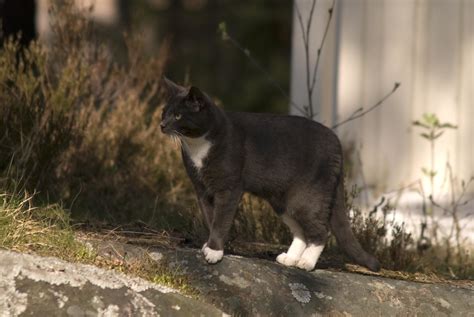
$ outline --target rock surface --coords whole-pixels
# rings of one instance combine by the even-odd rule
[[[223,312],[210,305],[184,296],[168,288],[159,286],[138,278],[132,278],[116,272],[100,269],[93,266],[69,263],[56,259],[23,254],[0,250],[0,316],[78,316],[207,316],[223,316]]]
[[[243,258],[234,256],[225,256],[221,263],[214,265],[207,265],[200,254],[193,250],[181,250],[172,252],[164,252],[163,258],[168,258],[171,264],[177,266],[193,278],[193,284],[201,293],[203,299],[230,313],[240,315],[287,316],[329,315],[336,316],[474,316],[474,286],[463,287],[444,284],[429,284],[390,279],[381,277],[325,270],[316,270],[310,273],[297,269],[289,268],[264,260]]]
[[[167,250],[147,249],[112,241],[102,242],[96,241],[91,244],[102,254],[132,257],[138,257],[148,254],[158,261],[177,269],[189,276],[192,286],[199,291],[199,301],[181,295],[139,279],[127,278],[120,274],[83,265],[69,264],[55,259],[24,255],[4,251],[0,251],[0,311],[21,312],[28,314],[57,315],[58,311],[74,316],[96,315],[119,316],[123,315],[170,316],[177,315],[190,316],[201,315],[210,316],[228,314],[242,316],[445,316],[474,316],[474,287],[470,284],[459,286],[444,284],[428,284],[396,280],[381,277],[326,270],[318,270],[309,273],[264,260],[229,256],[225,256],[222,262],[215,265],[207,265],[198,250],[190,249]]]

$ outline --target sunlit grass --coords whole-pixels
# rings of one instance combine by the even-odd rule
[[[81,244],[75,241],[73,232],[69,225],[69,219],[59,205],[50,205],[42,207],[34,207],[32,201],[32,197],[27,195],[21,197],[4,193],[0,195],[0,247],[20,252],[36,252],[36,253],[62,257],[63,258],[83,253],[84,249]],[[70,254],[67,250],[73,251]]]
[[[129,261],[107,258],[98,255],[93,248],[76,239],[75,234],[66,211],[58,205],[34,206],[32,196],[26,194],[22,196],[1,193],[0,198],[0,248],[18,252],[33,253],[44,256],[53,256],[67,261],[95,265],[102,268],[110,269],[130,275],[140,277],[149,281],[177,289],[186,294],[193,294],[194,290],[189,286],[187,278],[178,270],[173,270],[153,260],[147,253],[141,258]]]

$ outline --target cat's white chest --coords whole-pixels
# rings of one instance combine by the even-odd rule
[[[183,137],[182,140],[183,147],[186,152],[195,166],[198,170],[202,168],[204,159],[206,158],[212,145],[213,144],[204,137],[194,138]]]

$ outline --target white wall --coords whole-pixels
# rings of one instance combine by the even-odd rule
[[[434,112],[443,120],[459,125],[459,130],[445,132],[437,145],[436,168],[442,171],[448,158],[453,166],[456,174],[466,179],[474,173],[474,0],[338,0],[327,43],[323,53],[319,83],[315,93],[316,103],[315,111],[320,114],[318,119],[328,125],[346,118],[360,106],[369,107],[392,89],[394,82],[402,82],[401,87],[383,106],[365,116],[338,129],[338,133],[345,143],[353,142],[360,151],[363,164],[363,170],[367,183],[381,190],[394,189],[422,177],[421,166],[429,166],[429,147],[427,142],[419,137],[417,129],[412,128],[411,123],[426,112]],[[307,104],[304,52],[299,24],[294,11],[291,94],[293,101],[299,104]],[[315,57],[322,34],[331,0],[319,0],[312,27],[312,52]],[[306,22],[312,0],[296,0]],[[442,177],[437,177],[437,187],[442,181]]]

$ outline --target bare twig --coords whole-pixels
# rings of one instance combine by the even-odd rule
[[[430,202],[436,207],[441,209],[446,215],[450,213],[450,210],[448,208],[444,207],[435,201],[432,195],[430,195],[429,198]]]
[[[456,197],[455,187],[456,179],[453,172],[451,164],[447,161],[446,165],[447,175],[449,179],[451,191],[449,206],[444,206],[434,200],[433,195],[428,196],[432,205],[442,210],[445,215],[449,215],[452,219],[452,223],[449,234],[443,234],[446,245],[446,263],[449,263],[451,259],[451,239],[454,238],[457,251],[456,255],[459,263],[463,264],[463,253],[462,246],[463,240],[461,235],[464,228],[460,222],[462,218],[459,213],[461,207],[468,203],[470,200],[462,201],[467,191],[474,179],[472,176],[467,182],[462,181],[461,186],[461,190]]]
[[[379,202],[374,206],[373,207],[372,211],[369,212],[369,216],[371,216],[377,212],[379,207],[380,207],[385,203],[386,199],[384,196],[382,196]]]
[[[332,129],[336,129],[342,125],[361,117],[381,106],[384,102],[387,99],[399,88],[401,84],[397,82],[396,82],[392,90],[376,103],[368,109],[364,111],[363,112],[363,107],[361,107],[356,110],[346,119],[340,122],[335,124],[332,128]]]
[[[295,1],[295,9],[300,27],[302,35],[304,48],[306,67],[306,82],[308,97],[308,105],[309,106],[305,107],[306,112],[306,116],[311,119],[314,119],[315,116],[313,106],[313,93],[315,86],[317,77],[317,73],[319,66],[320,58],[323,47],[326,40],[329,28],[335,3],[335,0],[333,0],[331,7],[328,11],[329,15],[320,45],[317,51],[317,56],[313,72],[311,72],[310,59],[310,38],[312,21],[317,1],[313,0],[311,6],[308,19],[305,28],[301,12],[298,6],[297,1]]]
[[[328,11],[329,15],[327,22],[325,27],[324,34],[317,52],[317,57],[315,65],[313,72],[313,78],[311,86],[311,93],[315,87],[317,75],[321,55],[328,32],[331,20],[332,20],[335,3],[335,0],[333,0],[331,7]]]
[[[472,199],[469,199],[463,202],[460,201],[464,198],[464,197],[467,191],[467,190],[474,181],[474,176],[471,176],[471,177],[467,182],[462,184],[462,189],[461,193],[456,201],[456,204],[461,205],[465,205],[469,203]]]
[[[309,56],[310,56],[309,48],[309,39],[311,27],[311,24],[316,3],[316,0],[313,0],[308,19],[306,29],[304,26],[302,16],[298,6],[297,1],[295,1],[295,7],[300,25],[301,30],[303,38],[304,50],[305,54],[306,70],[306,82],[308,94],[308,102],[307,111],[306,115],[312,119],[314,114],[313,109],[312,95],[311,82],[311,72]]]
[[[332,0],[332,5],[328,11],[329,15],[320,45],[317,51],[317,55],[313,71],[311,73],[310,58],[310,34],[312,21],[316,7],[317,0],[312,0],[311,6],[308,18],[306,22],[306,27],[300,10],[297,1],[294,2],[296,14],[301,30],[304,48],[306,65],[306,83],[308,95],[308,105],[302,107],[293,102],[285,91],[262,66],[251,54],[249,50],[245,48],[236,40],[228,34],[224,21],[219,26],[219,30],[224,40],[228,40],[241,52],[248,57],[252,64],[264,74],[269,82],[280,91],[280,92],[299,113],[312,120],[318,115],[314,113],[313,104],[313,93],[317,80],[317,73],[319,69],[320,60],[322,51],[327,38],[329,27],[332,20],[336,0]],[[366,111],[362,107],[353,112],[349,118],[336,124],[331,128],[336,129],[340,126],[361,117],[382,105],[384,101],[390,97],[399,87],[400,83],[396,82],[394,85],[394,89]]]
[[[311,26],[316,5],[317,0],[313,0],[306,25],[306,29],[304,26],[303,19],[297,1],[295,1],[296,16],[297,16],[303,38],[304,51],[305,55],[306,67],[306,87],[308,94],[308,105],[309,106],[305,107],[306,112],[306,116],[311,119],[314,119],[315,116],[313,106],[313,97],[314,87],[316,86],[316,82],[319,65],[319,62],[321,58],[321,53],[323,49],[331,22],[332,18],[332,14],[334,9],[335,0],[333,0],[331,7],[328,11],[329,12],[329,16],[324,30],[323,37],[319,46],[313,72],[311,74],[310,57],[310,42]]]
[[[222,30],[221,30],[224,40],[227,40],[242,53],[246,56],[257,69],[264,74],[269,83],[275,87],[279,91],[283,97],[285,97],[292,106],[303,115],[307,114],[305,110],[301,107],[292,101],[289,96],[285,91],[276,81],[266,69],[251,55],[250,51],[242,46],[239,42],[229,35],[225,27],[224,26]]]
[[[384,193],[385,195],[389,195],[394,193],[398,193],[403,191],[406,189],[412,188],[415,186],[417,186],[419,190],[420,182],[421,184],[421,179],[418,179],[406,185],[396,189],[393,189]]]
[[[312,21],[314,10],[316,6],[317,0],[313,0],[309,15],[309,17],[307,21],[307,25],[306,29],[307,35],[306,33],[306,38],[309,44],[309,39],[310,31],[312,23]]]
[[[427,229],[428,215],[426,203],[426,196],[421,178],[417,182],[419,186],[419,194],[421,195],[422,199],[422,211],[423,219],[420,225],[420,235],[417,243],[417,247],[419,252],[423,252],[423,251],[430,246],[429,241],[425,236],[425,230]]]

